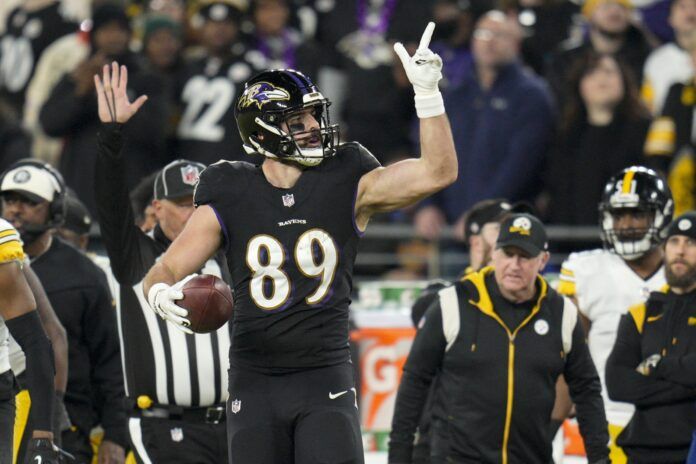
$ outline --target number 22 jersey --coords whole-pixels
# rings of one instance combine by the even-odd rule
[[[348,310],[352,285],[352,273],[360,234],[354,222],[354,207],[358,184],[362,175],[378,167],[379,163],[365,148],[356,143],[346,143],[339,147],[336,155],[303,172],[294,187],[287,189],[276,188],[267,181],[260,166],[244,162],[222,161],[210,166],[201,174],[194,198],[196,206],[209,205],[214,209],[222,229],[225,252],[232,276],[235,299],[230,356],[231,366],[271,373],[282,373],[337,364],[349,360],[348,337]]]

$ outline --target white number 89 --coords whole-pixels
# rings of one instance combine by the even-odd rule
[[[251,297],[257,306],[265,310],[273,310],[282,306],[287,300],[291,292],[291,284],[288,276],[281,268],[285,262],[285,252],[281,243],[275,238],[269,235],[257,235],[248,242],[246,257],[247,265],[252,273],[250,288]],[[334,278],[338,262],[338,252],[334,241],[330,235],[321,229],[310,229],[302,234],[297,240],[294,251],[294,258],[298,268],[303,275],[309,278],[321,278],[319,285],[305,300],[310,305],[319,303],[327,296]],[[321,260],[317,262],[313,252],[315,245],[321,250]],[[264,290],[267,279],[271,282],[272,289],[268,295]],[[262,250],[265,251],[266,259],[262,262]]]

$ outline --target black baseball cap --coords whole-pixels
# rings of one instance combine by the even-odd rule
[[[696,239],[696,211],[691,211],[681,215],[672,221],[666,230],[665,235],[665,239],[677,235],[681,235]]]
[[[497,222],[506,214],[510,211],[511,207],[510,203],[503,199],[488,199],[480,201],[475,204],[465,213],[464,224],[464,236],[466,240],[475,235],[479,234],[486,223]]]
[[[88,210],[84,204],[76,196],[73,192],[69,192],[65,197],[65,217],[63,225],[61,227],[69,230],[79,235],[89,234],[92,222],[92,219]]]
[[[205,168],[204,164],[183,159],[179,159],[170,163],[161,170],[155,179],[154,186],[153,198],[157,200],[166,199],[174,199],[193,195],[200,174]]]
[[[531,256],[537,256],[542,252],[548,250],[548,238],[544,227],[540,220],[528,213],[512,214],[505,218],[501,224],[500,231],[495,248],[501,248],[509,246],[513,246],[521,249]]]

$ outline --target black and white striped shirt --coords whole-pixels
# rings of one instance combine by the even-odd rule
[[[122,138],[118,126],[103,126],[99,136],[99,153],[96,170],[96,199],[102,239],[110,260],[110,271],[120,287],[117,292],[118,324],[125,381],[126,395],[134,400],[145,394],[156,404],[186,407],[202,407],[223,403],[227,398],[227,359],[230,342],[229,323],[213,333],[188,335],[159,317],[149,306],[142,290],[142,281],[147,273],[171,243],[158,227],[150,234],[143,233],[134,223],[134,217],[126,189],[124,162],[120,153]],[[224,259],[220,256],[207,262],[201,272],[216,275],[229,283],[229,276]]]

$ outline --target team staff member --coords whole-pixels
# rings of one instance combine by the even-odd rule
[[[155,177],[152,206],[158,223],[151,233],[145,233],[135,223],[135,215],[125,183],[127,169],[122,150],[124,142],[121,124],[111,124],[112,118],[102,92],[99,98],[99,115],[103,124],[99,133],[99,148],[95,174],[97,212],[103,241],[110,259],[112,272],[119,285],[118,313],[127,395],[130,405],[129,438],[139,462],[170,463],[198,463],[221,464],[227,462],[226,429],[224,403],[227,398],[227,365],[225,357],[230,345],[229,324],[210,334],[187,334],[175,329],[173,324],[157,317],[142,296],[142,282],[147,272],[181,232],[192,213],[194,187],[205,165],[185,160],[177,160],[164,167]],[[222,255],[206,262],[201,272],[230,280]],[[119,99],[115,110],[122,123],[132,115],[122,107]],[[125,81],[120,88],[125,92]]]
[[[12,165],[2,176],[0,183],[4,218],[11,222],[19,232],[35,273],[39,278],[57,315],[68,334],[70,372],[64,400],[73,428],[62,433],[62,446],[77,458],[79,463],[90,463],[94,454],[89,440],[90,430],[100,424],[105,429],[105,438],[99,450],[99,457],[103,463],[118,464],[124,462],[125,430],[125,419],[123,387],[115,313],[105,277],[102,272],[88,257],[53,235],[53,229],[62,223],[65,213],[64,197],[66,188],[59,173],[49,165],[33,160],[24,160]]]
[[[571,395],[577,406],[578,416],[590,463],[608,462],[606,421],[600,393],[600,383],[585,342],[585,336],[573,303],[556,293],[539,274],[549,259],[546,233],[542,224],[533,216],[526,214],[512,214],[502,222],[491,266],[469,275],[462,281],[439,292],[439,300],[426,312],[424,325],[418,332],[406,363],[396,402],[389,453],[389,463],[410,463],[414,432],[422,411],[425,395],[435,373],[439,370],[431,442],[431,462],[514,463],[548,463],[551,458],[551,444],[548,434],[557,378],[563,373],[569,385]]]
[[[46,464],[58,464],[62,454],[53,443],[53,436],[51,425],[53,412],[54,390],[53,386],[55,370],[51,344],[43,329],[31,288],[22,270],[25,257],[19,233],[5,220],[0,219],[0,463],[13,463],[13,435],[15,411],[14,394],[14,377],[10,368],[8,342],[8,330],[24,351],[26,359],[26,383],[34,401],[32,416],[35,425],[27,456],[27,462],[42,461]]]
[[[481,200],[463,215],[463,229],[464,239],[469,249],[470,263],[463,272],[464,277],[490,264],[491,256],[498,236],[501,218],[511,212],[511,206],[507,201],[500,199]],[[418,437],[413,449],[413,464],[426,464],[430,462],[430,430],[433,396],[436,385],[436,378],[430,388],[428,399],[418,426]],[[413,305],[411,315],[414,326],[418,327],[427,309],[438,296],[438,291],[451,283],[445,281],[437,280],[429,284]]]
[[[684,463],[687,459],[693,431],[696,426],[696,410],[693,403],[696,398],[696,288],[696,212],[689,212],[675,219],[667,229],[665,246],[665,273],[667,284],[661,291],[653,292],[645,303],[634,306],[621,319],[615,344],[606,365],[606,379],[609,396],[612,400],[634,403],[636,410],[630,422],[618,437],[617,442],[623,449],[630,463],[654,463],[669,464]]]

